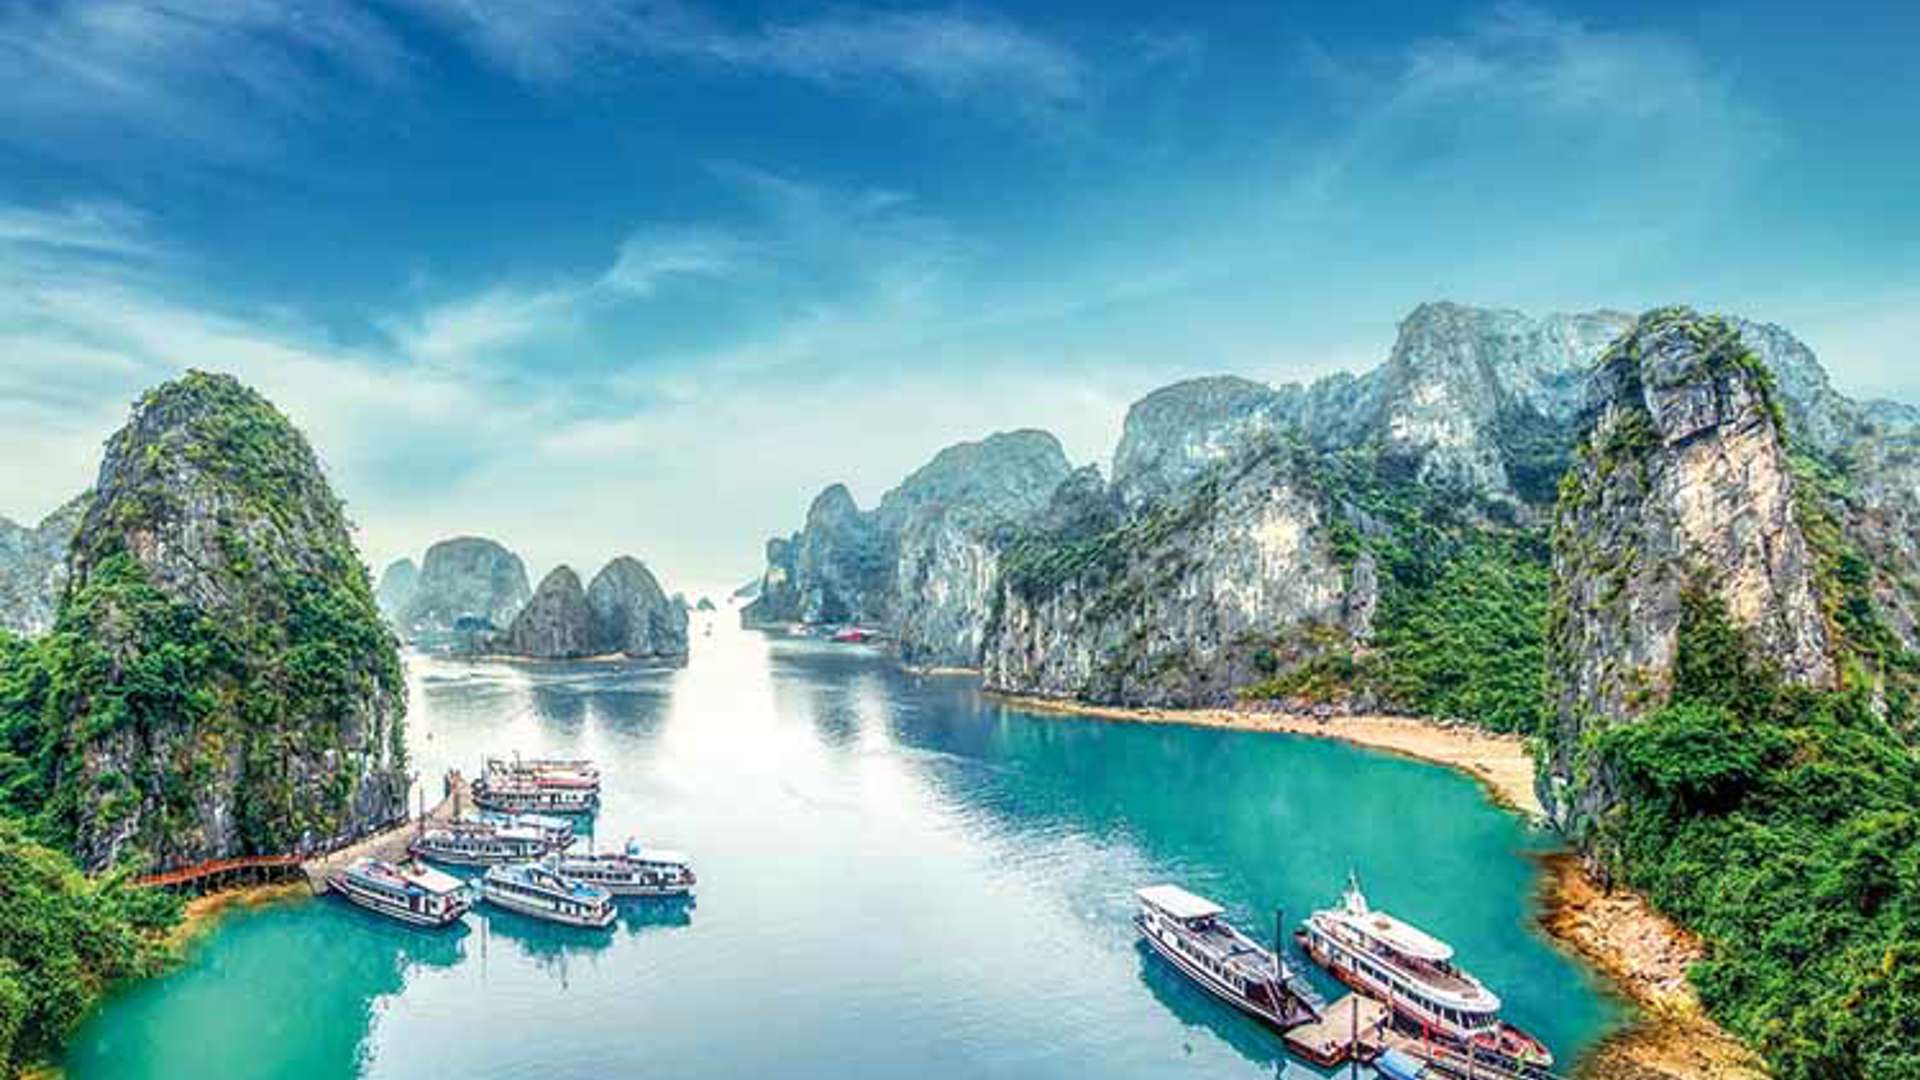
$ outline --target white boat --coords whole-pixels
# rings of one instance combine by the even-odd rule
[[[562,816],[527,813],[515,814],[484,810],[479,810],[469,819],[496,825],[538,830],[552,850],[563,850],[571,846],[577,838],[574,821]]]
[[[1319,1017],[1320,1000],[1277,951],[1267,949],[1224,921],[1222,907],[1172,884],[1162,884],[1136,890],[1140,908],[1133,919],[1144,940],[1159,954],[1203,988],[1240,1009],[1284,1031]]]
[[[547,785],[535,780],[506,773],[489,772],[473,783],[471,790],[475,804],[485,810],[507,813],[566,814],[587,814],[596,811],[599,802],[597,789],[589,787]]]
[[[597,791],[600,783],[599,771],[591,761],[584,759],[539,758],[523,759],[517,756],[511,759],[491,758],[484,763],[484,774],[498,775],[542,786],[584,788]]]
[[[481,894],[488,902],[532,917],[573,926],[601,928],[611,925],[617,914],[611,894],[605,889],[563,876],[548,866],[536,863],[491,866],[481,879]]]
[[[692,893],[697,880],[686,855],[678,851],[646,848],[636,840],[629,840],[622,851],[614,853],[561,854],[549,857],[548,864],[567,877],[599,886],[618,896],[684,896]]]
[[[451,865],[480,866],[537,859],[556,849],[545,831],[534,825],[499,824],[489,821],[461,820],[425,828],[409,843],[409,851],[414,857]]]
[[[1469,1059],[1525,1069],[1543,1069],[1552,1065],[1553,1055],[1541,1041],[1500,1019],[1501,999],[1474,977],[1454,963],[1454,949],[1447,943],[1391,915],[1370,906],[1355,876],[1351,877],[1340,906],[1312,913],[1296,936],[1303,951],[1341,981],[1388,1004],[1398,1020]]]
[[[447,873],[416,863],[398,864],[362,857],[328,876],[329,887],[357,905],[409,924],[432,927],[444,926],[459,920],[474,904],[474,893],[469,884]]]

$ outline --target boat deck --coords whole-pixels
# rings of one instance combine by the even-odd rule
[[[1349,1060],[1369,1061],[1385,1048],[1382,1031],[1387,1025],[1388,1008],[1382,1003],[1358,993],[1348,993],[1323,1010],[1320,1019],[1295,1026],[1284,1033],[1283,1039],[1294,1053],[1320,1065],[1336,1065]]]
[[[1439,1075],[1464,1080],[1563,1080],[1559,1075],[1538,1067],[1518,1068],[1478,1056],[1470,1056],[1458,1050],[1396,1029],[1389,1023],[1383,1034],[1386,1045],[1418,1060],[1425,1062]]]

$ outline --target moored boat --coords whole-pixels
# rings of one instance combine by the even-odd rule
[[[415,857],[448,864],[471,866],[481,866],[536,859],[556,849],[547,834],[537,826],[500,823],[481,820],[459,820],[425,828],[410,842],[408,851]]]
[[[1351,877],[1340,906],[1312,913],[1296,935],[1299,945],[1313,960],[1347,985],[1387,1003],[1398,1021],[1469,1060],[1521,1070],[1544,1069],[1552,1065],[1553,1055],[1541,1041],[1500,1018],[1501,1000],[1472,975],[1454,963],[1454,950],[1445,942],[1389,914],[1371,908],[1356,878]]]
[[[585,814],[594,812],[598,807],[598,792],[595,788],[549,785],[519,776],[491,771],[472,783],[471,792],[474,803],[484,810],[507,813],[566,814]]]
[[[541,786],[599,790],[600,780],[598,769],[591,761],[582,759],[535,758],[524,759],[517,757],[511,759],[491,758],[486,761],[484,771],[489,777],[496,774]]]
[[[361,858],[327,876],[329,887],[357,905],[406,923],[431,927],[445,926],[457,921],[473,906],[474,898],[471,886],[453,875],[416,863],[394,863],[368,858]]]
[[[584,853],[562,854],[549,857],[548,864],[567,877],[599,886],[618,896],[683,896],[691,894],[697,879],[686,855],[672,850],[646,848],[636,840],[629,840],[621,852],[613,853]]]
[[[481,894],[488,902],[532,917],[568,925],[597,928],[609,926],[617,915],[611,894],[601,887],[565,877],[549,866],[538,863],[491,866],[481,880]]]
[[[1133,919],[1142,936],[1156,952],[1205,989],[1243,1011],[1283,1031],[1317,1019],[1322,1006],[1316,994],[1276,950],[1267,949],[1223,920],[1221,906],[1173,885],[1163,884],[1140,889],[1135,893],[1141,907]]]
[[[563,850],[571,846],[577,838],[575,824],[572,819],[562,816],[533,813],[506,813],[479,809],[470,820],[538,830],[552,850]]]

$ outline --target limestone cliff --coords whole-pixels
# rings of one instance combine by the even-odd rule
[[[65,662],[54,666],[55,680],[71,680],[47,703],[58,725],[44,734],[52,759],[47,814],[86,866],[179,863],[246,853],[292,851],[302,840],[354,832],[404,813],[408,787],[402,726],[406,698],[394,638],[381,621],[341,509],[305,439],[266,400],[229,377],[194,373],[147,393],[108,444],[91,503],[72,543],[70,590],[48,647]]]
[[[883,628],[896,636],[903,656],[917,663],[976,664],[981,632],[990,610],[995,566],[1008,532],[1041,510],[1070,469],[1058,442],[1048,433],[1023,429],[948,447],[884,496],[874,511],[861,511],[843,485],[832,485],[813,502],[804,529],[790,538],[770,540],[760,594],[742,611],[745,624],[855,623]]]
[[[590,656],[599,652],[595,638],[593,614],[578,576],[571,568],[561,565],[549,572],[528,602],[521,609],[502,638],[500,648],[509,653],[541,659],[566,659]]]
[[[459,537],[437,542],[430,547],[423,558],[414,593],[399,623],[409,633],[431,633],[451,630],[464,619],[483,621],[497,630],[504,630],[530,597],[526,571],[519,557],[492,539],[476,537]]]
[[[592,618],[592,634],[597,653],[621,653],[629,657],[684,665],[688,655],[688,614],[684,603],[669,599],[651,571],[639,559],[623,555],[612,560],[595,576],[585,595]],[[709,611],[713,605],[703,600]]]
[[[67,550],[93,495],[87,491],[53,511],[33,527],[24,527],[0,516],[0,628],[29,636],[42,633],[52,627],[67,580]]]
[[[1625,722],[1665,701],[1673,676],[1684,593],[1694,588],[1716,597],[1770,665],[1791,683],[1824,687],[1834,678],[1825,608],[1817,586],[1817,568],[1798,510],[1801,501],[1787,449],[1787,411],[1773,375],[1734,323],[1679,308],[1649,312],[1602,357],[1592,377],[1589,419],[1573,466],[1562,480],[1555,518],[1550,669],[1556,680],[1555,727],[1545,795],[1558,821],[1578,831],[1603,814],[1613,798],[1607,778],[1584,769],[1580,754],[1594,726]],[[1801,415],[1819,416],[1819,404],[1804,401]]]
[[[411,558],[402,558],[390,562],[380,576],[376,592],[376,600],[382,615],[392,622],[398,622],[411,604],[418,586],[419,570]]]
[[[1323,501],[1301,447],[1278,441],[1260,445],[1210,471],[1179,499],[1160,499],[1152,511],[1103,530],[1088,530],[1085,511],[1059,507],[1050,518],[1081,523],[1079,539],[1056,533],[1032,536],[1008,558],[985,648],[984,679],[990,688],[1131,705],[1195,705],[1227,701],[1235,688],[1272,671],[1265,668],[1279,633],[1304,652],[1314,650],[1316,632],[1344,639],[1367,636],[1374,597],[1372,565],[1344,566],[1334,548]],[[1061,490],[1060,502],[1089,500],[1085,484]]]
[[[1189,380],[1153,392],[1132,407],[1114,456],[1114,489],[1132,510],[1179,492],[1201,475],[1263,437],[1285,431],[1324,451],[1371,447],[1422,485],[1457,489],[1476,496],[1530,502],[1548,501],[1572,441],[1585,372],[1607,343],[1632,321],[1628,315],[1607,311],[1530,317],[1518,312],[1438,302],[1420,305],[1403,320],[1386,363],[1361,375],[1337,373],[1308,384],[1273,387],[1230,376]]]

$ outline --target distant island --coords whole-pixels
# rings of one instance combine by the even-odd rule
[[[418,567],[407,557],[388,564],[378,588],[381,610],[410,643],[473,655],[488,654],[537,659],[571,659],[616,656],[677,666],[686,663],[688,613],[684,601],[668,596],[653,573],[639,559],[624,555],[612,559],[585,588],[571,567],[557,566],[530,592],[522,559],[493,539],[464,535],[432,544]]]

